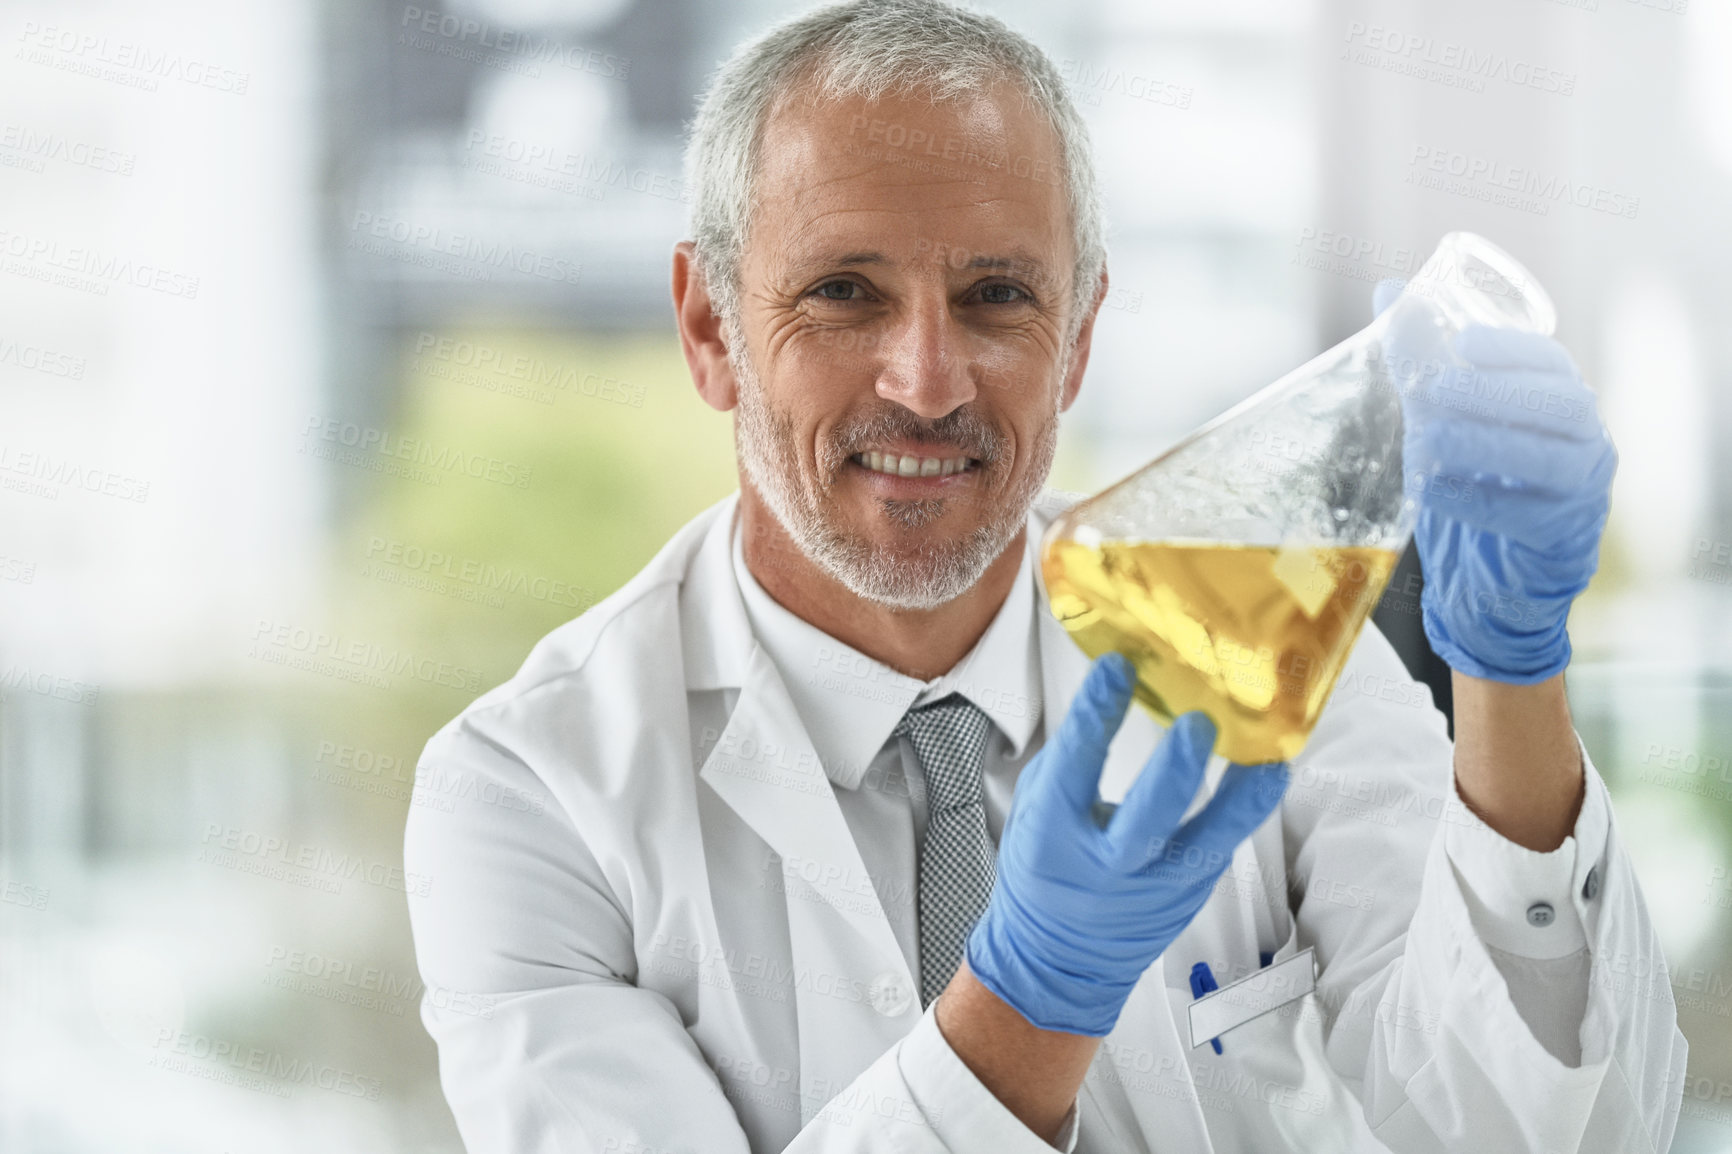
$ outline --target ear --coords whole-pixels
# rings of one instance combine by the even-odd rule
[[[1091,349],[1093,329],[1101,307],[1108,293],[1109,281],[1107,270],[1103,264],[1097,291],[1079,330],[1076,345],[1066,378],[1063,383],[1060,411],[1068,411],[1078,396]]]
[[[706,284],[697,264],[693,241],[682,241],[675,245],[672,270],[672,293],[676,324],[683,352],[695,387],[705,402],[718,411],[730,411],[738,402],[737,380],[729,362],[721,318],[715,313]]]

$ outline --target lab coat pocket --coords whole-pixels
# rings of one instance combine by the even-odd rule
[[[1371,1134],[1358,1099],[1324,1056],[1324,1010],[1315,992],[1289,993],[1310,985],[1296,976],[1307,967],[1294,929],[1264,969],[1229,987],[1213,1009],[1237,1006],[1222,1013],[1197,1015],[1199,1021],[1236,1020],[1255,1010],[1263,1010],[1218,1034],[1222,1052],[1217,1054],[1206,1036],[1192,1040],[1189,989],[1184,1013],[1176,1015],[1196,1091],[1217,1154],[1248,1154],[1277,1149],[1337,1151],[1347,1154],[1380,1154],[1387,1149]]]

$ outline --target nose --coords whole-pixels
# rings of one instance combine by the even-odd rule
[[[884,352],[876,383],[877,395],[902,405],[926,419],[939,419],[977,396],[965,343],[966,336],[950,313],[948,301],[936,293],[934,299],[921,300],[897,317],[892,329],[884,335]]]

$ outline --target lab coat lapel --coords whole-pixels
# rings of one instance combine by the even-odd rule
[[[754,641],[745,669],[740,696],[724,731],[702,766],[701,778],[781,857],[800,1042],[802,1123],[912,1029],[920,1014],[915,984],[809,736],[772,661]]]

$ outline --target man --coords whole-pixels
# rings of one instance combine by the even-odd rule
[[[1615,982],[1608,961],[1659,954],[1600,781],[1574,736],[1562,687],[1568,605],[1593,571],[1615,457],[1568,356],[1547,338],[1471,328],[1459,350],[1483,373],[1569,399],[1575,425],[1409,424],[1407,453],[1444,477],[1515,476],[1451,507],[1427,497],[1417,537],[1428,573],[1427,633],[1455,670],[1456,745],[1376,629],[1367,629],[1298,766],[1229,767],[1210,757],[1215,729],[1198,713],[1162,729],[1128,704],[1132,679],[1122,657],[1089,664],[1046,610],[1035,548],[1057,505],[1039,501],[1061,413],[1078,395],[1107,278],[1085,134],[1051,61],[997,21],[925,0],[865,1],[817,11],[776,28],[729,61],[707,93],[690,144],[695,240],[676,247],[672,286],[680,339],[699,394],[736,418],[741,492],[694,519],[621,591],[540,642],[517,677],[477,700],[428,744],[425,763],[479,782],[454,812],[412,811],[405,863],[432,880],[410,909],[445,1092],[471,1151],[574,1151],[1665,1150],[1675,1124],[1685,1053],[1668,989]],[[1249,980],[1214,1008],[1262,999],[1266,1011],[1194,1037],[1188,1012],[1207,976]]]

